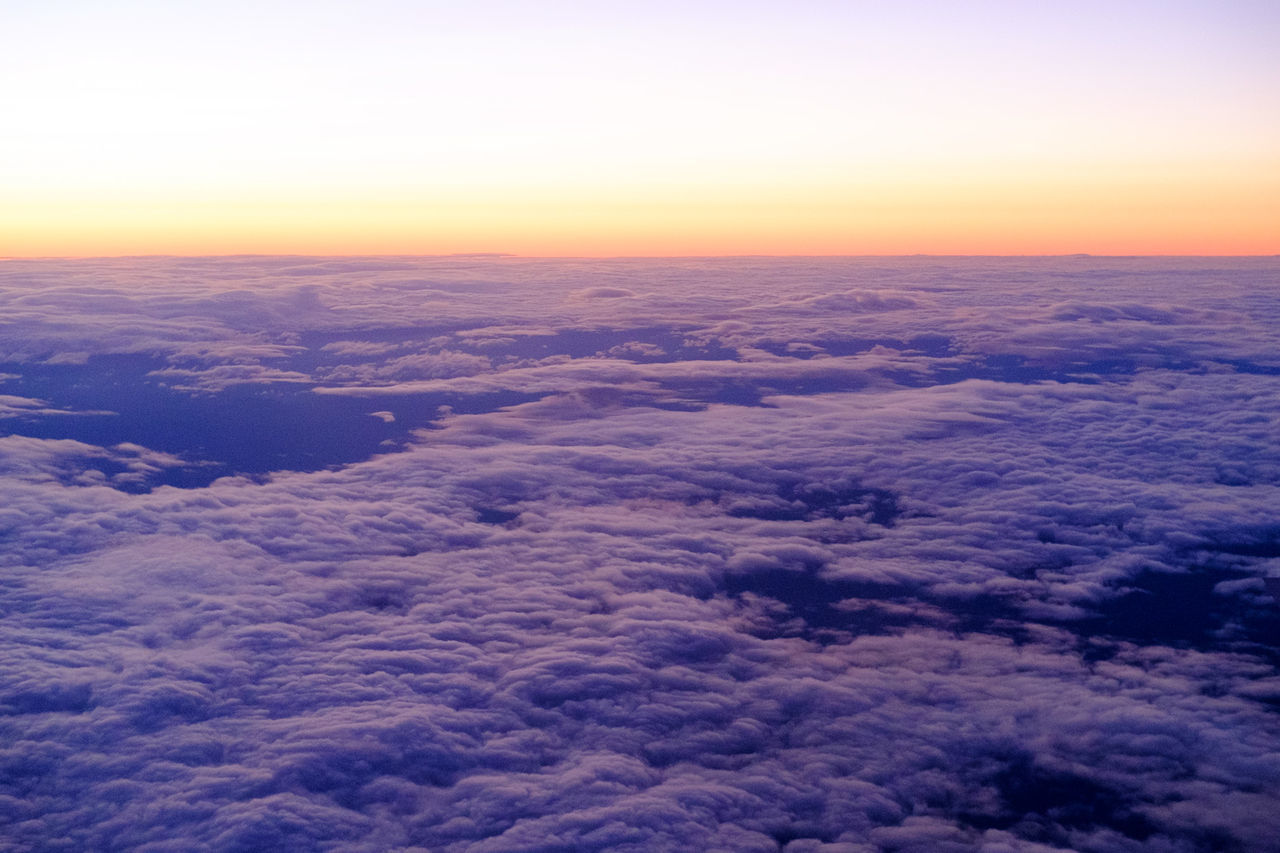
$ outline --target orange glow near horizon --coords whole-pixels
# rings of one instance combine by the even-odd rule
[[[1211,176],[1197,185],[1132,180],[1094,188],[1080,181],[1025,181],[1005,187],[988,183],[859,186],[839,189],[707,188],[700,191],[635,193],[615,200],[596,193],[544,190],[476,198],[438,198],[435,204],[407,198],[266,199],[150,200],[122,204],[110,199],[88,199],[74,203],[33,201],[17,207],[22,216],[0,218],[0,231],[6,238],[0,254],[9,257],[253,254],[441,254],[497,252],[526,256],[850,255],[1046,255],[1079,253],[1138,255],[1267,255],[1280,253],[1280,181],[1246,183]]]

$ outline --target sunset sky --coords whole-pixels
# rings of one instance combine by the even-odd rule
[[[510,252],[531,255],[846,254],[1269,254],[1280,252],[1280,10],[1275,2],[1072,2],[834,2],[500,2],[161,2],[64,0],[56,3],[5,2],[0,40],[0,257],[147,254]]]

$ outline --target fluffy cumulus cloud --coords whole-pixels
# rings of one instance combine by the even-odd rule
[[[1280,521],[1280,266],[1273,260],[1024,259],[537,261],[508,258],[376,259],[231,258],[0,263],[1,607],[0,798],[5,850],[323,850],[1135,851],[1278,850],[1280,834]]]

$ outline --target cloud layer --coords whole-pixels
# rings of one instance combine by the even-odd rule
[[[1280,769],[1280,618],[1267,579],[1280,575],[1280,302],[1280,267],[1270,260],[957,259],[585,261],[245,258],[0,263],[0,316],[4,321],[0,470],[4,470],[0,802],[13,850],[349,850],[1176,851],[1277,849]],[[229,412],[216,442],[182,418],[130,440],[131,427],[175,411]],[[110,413],[76,385],[122,388]]]

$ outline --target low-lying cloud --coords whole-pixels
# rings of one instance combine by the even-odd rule
[[[0,370],[4,630],[0,634],[0,800],[13,849],[260,850],[999,850],[1172,851],[1273,849],[1280,834],[1277,617],[1280,373],[1274,261],[1074,259],[606,261],[243,258],[8,262],[0,270],[0,316],[10,329]],[[220,421],[221,440],[196,425],[219,410],[246,414]],[[83,417],[99,388],[121,404]]]

